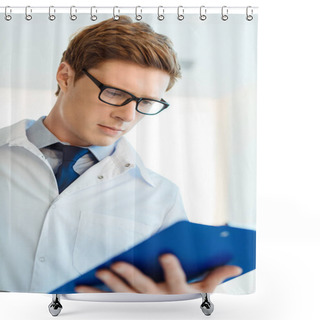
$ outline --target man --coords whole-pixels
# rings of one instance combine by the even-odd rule
[[[0,224],[0,290],[36,292],[48,292],[145,239],[161,229],[179,220],[187,220],[178,189],[173,183],[146,168],[135,151],[123,136],[133,128],[142,118],[154,115],[169,107],[162,97],[180,76],[180,70],[176,55],[168,38],[154,32],[146,23],[133,23],[130,18],[122,16],[119,21],[108,20],[86,28],[73,37],[63,55],[56,77],[58,83],[57,100],[48,116],[42,117],[37,121],[22,121],[0,131],[0,195],[1,199]],[[238,267],[228,266],[220,267],[210,273],[205,280],[190,285],[186,282],[184,273],[176,257],[166,254],[159,258],[167,281],[159,284],[154,282],[132,266],[121,261],[111,266],[111,270],[100,270],[96,275],[109,287],[116,292],[171,293],[212,292],[220,282],[241,272]],[[79,292],[101,292],[95,288],[80,286],[75,289]]]

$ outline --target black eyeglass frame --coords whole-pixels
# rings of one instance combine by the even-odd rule
[[[170,106],[170,104],[163,99],[159,100],[148,98],[139,98],[135,96],[129,92],[125,91],[125,90],[110,86],[106,85],[102,83],[88,72],[86,69],[82,69],[83,73],[89,77],[97,86],[100,90],[99,97],[98,95],[99,100],[109,105],[116,106],[123,106],[127,104],[132,101],[136,101],[136,111],[142,114],[147,115],[156,115]],[[116,104],[114,104],[104,101],[101,97],[102,92],[108,88],[115,89],[125,93],[131,96],[131,98],[130,98],[125,101],[120,105]],[[157,112],[155,113],[145,113],[139,110],[138,111],[138,106],[141,101],[144,101],[142,100],[154,101],[162,104],[164,107]]]

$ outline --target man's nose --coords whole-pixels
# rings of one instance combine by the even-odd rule
[[[120,118],[124,122],[131,122],[135,119],[136,115],[136,101],[132,101],[127,104],[123,106],[115,107],[113,114],[115,117]]]

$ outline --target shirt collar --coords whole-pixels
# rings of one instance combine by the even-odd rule
[[[64,143],[60,141],[57,137],[46,128],[43,122],[45,116],[38,119],[33,125],[26,130],[26,134],[29,141],[35,145],[39,149],[46,147],[59,142],[68,145],[68,143]],[[109,146],[89,146],[88,148],[95,157],[99,161],[112,154],[115,148],[116,143]]]
[[[34,152],[40,152],[38,146],[44,147],[46,143],[39,139],[33,139],[37,136],[41,136],[41,134],[35,135],[31,129],[37,122],[41,122],[35,127],[36,129],[38,125],[48,131],[51,136],[47,138],[54,143],[59,141],[43,124],[44,117],[42,117],[36,121],[32,120],[23,120],[11,126],[1,129],[0,146],[5,144],[14,145],[25,146],[28,144],[35,149]],[[113,145],[115,150],[112,156],[116,158],[118,162],[124,165],[131,163],[138,167],[144,180],[152,186],[156,186],[152,178],[152,171],[145,167],[141,159],[135,150],[127,140],[125,137],[122,137]],[[109,147],[90,146],[89,148],[96,157],[103,157],[104,152],[99,153],[101,149]],[[26,133],[33,140],[33,142],[27,139]],[[34,148],[35,145],[38,148]]]
[[[31,126],[26,130],[26,134],[29,141],[35,145],[36,147],[40,149],[46,147],[55,143],[60,142],[58,138],[55,136],[44,126],[43,121],[46,117],[44,116],[42,117],[41,117]]]

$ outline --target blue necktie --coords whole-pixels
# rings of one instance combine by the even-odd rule
[[[65,145],[58,143],[51,146],[54,149],[60,150],[63,152],[63,156],[62,163],[59,168],[55,176],[58,184],[59,192],[60,193],[65,189],[75,180],[79,177],[79,174],[74,171],[73,166],[75,165],[76,161],[89,152],[89,150],[85,148],[75,147],[76,146]]]

